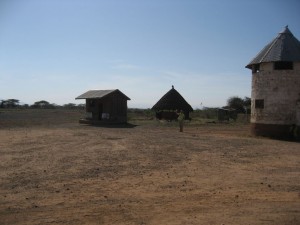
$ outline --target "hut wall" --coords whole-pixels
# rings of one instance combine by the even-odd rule
[[[87,99],[86,102],[86,112],[92,114],[92,119],[95,120],[103,120],[114,122],[127,122],[127,99],[117,93],[108,96],[104,98],[98,99]],[[103,113],[104,114],[108,114],[108,118],[102,118]]]
[[[296,124],[299,128],[300,126],[300,101],[299,99],[297,103],[296,114]]]
[[[87,113],[91,113],[92,115],[91,119],[96,120],[100,119],[99,118],[99,100],[97,99],[86,99],[86,111]]]
[[[121,122],[127,122],[127,99],[123,97],[123,96],[116,93],[115,93],[110,96],[109,95],[111,106],[111,120]]]
[[[263,124],[275,125],[282,126],[288,126],[299,123],[298,120],[298,102],[300,99],[300,62],[294,64],[294,70],[273,70],[273,63],[261,63],[259,72],[252,74],[252,90],[251,97],[252,95],[251,110],[251,123],[261,125],[254,125],[259,128]],[[275,129],[273,125],[272,127],[273,131]]]

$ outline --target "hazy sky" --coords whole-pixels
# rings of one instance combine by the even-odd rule
[[[91,89],[119,89],[131,99],[128,103],[129,107],[149,108],[153,106],[173,85],[194,108],[207,107],[217,107],[226,105],[226,101],[230,96],[251,97],[251,71],[245,68],[246,64],[287,25],[296,38],[300,40],[300,1],[295,0],[96,0],[0,0],[0,99],[17,98],[23,103],[31,104],[42,99],[56,104],[75,103],[84,103],[74,99],[84,92]]]

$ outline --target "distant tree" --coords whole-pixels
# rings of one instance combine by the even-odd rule
[[[51,108],[55,108],[56,109],[62,107],[60,105],[53,103],[51,104],[50,105]]]
[[[79,104],[76,106],[80,109],[84,109],[85,108],[85,104]]]
[[[251,98],[247,97],[246,97],[243,99],[237,96],[231,96],[227,101],[227,108],[235,109],[237,112],[238,113],[245,113],[247,109],[249,109],[251,105]]]
[[[244,97],[243,102],[244,100],[244,107],[246,111],[247,114],[250,114],[251,112],[251,98],[247,97]]]
[[[8,99],[6,100],[2,100],[1,103],[1,108],[14,108],[18,106],[19,106],[19,100],[15,99]]]
[[[67,103],[69,104],[64,104],[63,107],[67,109],[75,109],[76,108],[76,104],[72,103]]]
[[[250,107],[251,105],[251,98],[247,97],[244,97],[243,102],[244,100],[244,106],[246,107]]]
[[[0,107],[0,108],[4,108],[4,105],[6,101],[5,100],[1,100]]]
[[[34,108],[50,108],[51,106],[51,105],[48,101],[42,100],[41,101],[33,102],[35,103],[31,106]]]

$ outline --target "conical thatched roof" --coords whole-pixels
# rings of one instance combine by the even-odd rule
[[[247,68],[251,69],[252,65],[259,64],[265,62],[291,61],[292,62],[300,61],[300,42],[296,39],[288,28],[288,26],[286,26],[283,31],[282,31],[268,44],[256,55],[246,67]]]
[[[167,92],[152,108],[152,110],[182,110],[188,112],[194,111],[193,110],[193,109],[179,93],[178,91],[174,89],[174,86],[172,86],[172,89]]]

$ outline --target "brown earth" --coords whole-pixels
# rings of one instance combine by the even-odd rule
[[[77,124],[81,112],[56,110],[26,110],[17,112],[9,111],[0,113],[0,225],[23,224],[81,224],[122,224],[135,225],[172,224],[176,225],[191,224],[242,224],[293,225],[300,224],[300,143],[251,137],[249,133],[249,124],[186,124],[182,134],[175,123],[160,123],[156,121],[133,121],[135,125],[107,127],[97,127]]]

